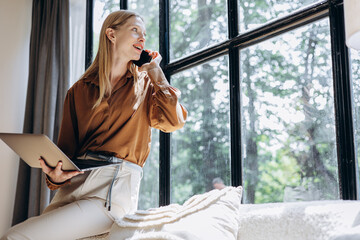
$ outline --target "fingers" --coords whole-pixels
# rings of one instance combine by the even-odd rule
[[[48,175],[52,181],[56,183],[59,182],[63,182],[79,174],[83,174],[85,172],[81,171],[63,171],[62,168],[63,163],[60,160],[57,164],[55,168],[52,168],[47,165],[44,160],[40,158],[40,160],[39,158],[40,164],[44,173]]]
[[[146,49],[143,51],[145,51],[153,58],[151,59],[156,59],[159,55],[160,57],[160,55],[158,51],[153,51]]]
[[[153,53],[152,51],[149,55],[153,58],[151,59],[154,59],[159,56],[159,53],[155,51]]]
[[[62,162],[60,161],[58,161],[56,168],[55,166],[55,171],[60,172],[62,171]]]
[[[82,174],[85,172],[81,171],[82,172],[78,171],[62,171],[61,175],[57,178],[59,182],[60,181],[63,182],[68,180],[69,179],[70,179],[80,174]]]
[[[40,165],[44,173],[49,174],[53,169],[48,166],[42,158],[40,158],[39,161],[40,161]]]
[[[143,51],[145,51],[152,57],[152,61],[148,63],[143,64],[138,70],[141,72],[142,71],[148,71],[153,68],[159,67],[162,59],[161,55],[156,51],[152,51],[147,49]]]
[[[65,178],[69,179],[74,177],[80,174],[82,174],[85,172],[81,171],[82,172],[78,171],[71,171],[67,172],[64,172],[63,174]]]

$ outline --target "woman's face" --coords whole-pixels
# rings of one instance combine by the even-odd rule
[[[135,60],[139,60],[141,52],[144,49],[145,43],[146,30],[143,22],[140,17],[133,16],[127,20],[127,22],[114,32],[114,37],[113,41],[114,45],[113,51],[115,51],[114,56],[126,59],[121,59],[126,61]]]

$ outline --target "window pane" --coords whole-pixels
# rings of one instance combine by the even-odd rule
[[[350,50],[351,62],[352,81],[353,89],[353,93],[354,111],[353,109],[354,128],[355,144],[357,157],[358,161],[358,165],[360,164],[359,159],[360,161],[360,51],[352,50],[353,49]],[[360,177],[360,172],[359,175]]]
[[[238,0],[239,12],[239,31],[242,32],[254,28],[258,27],[266,23],[271,20],[287,15],[294,11],[307,6],[313,3],[319,2],[319,0],[316,1],[312,0],[295,1],[291,0],[259,0],[255,1],[249,0]]]
[[[171,79],[172,85],[180,89],[182,93],[180,102],[188,109],[188,120],[183,128],[172,133],[171,144],[171,202],[182,203],[191,196],[211,190],[213,187],[212,183],[213,179],[219,177],[228,185],[230,184],[230,133],[229,114],[230,110],[229,97],[228,66],[228,57],[224,56],[201,65],[174,75]]]
[[[159,131],[156,129],[152,129],[152,140],[150,153],[143,168],[143,176],[140,187],[138,209],[145,209],[157,207],[159,206]]]
[[[129,2],[129,10],[135,11],[137,13],[143,18],[145,23],[147,36],[146,35],[146,39],[145,48],[157,51],[159,51],[159,0],[128,0]]]
[[[73,85],[80,77],[84,73],[85,67],[85,44],[86,28],[85,30],[86,22],[86,1],[80,1],[72,0],[69,2],[70,6],[70,50],[70,85]]]
[[[190,0],[186,1],[180,0],[170,0],[170,59],[173,60],[184,56],[226,39],[227,39],[227,7],[226,0],[215,0],[211,1],[207,0]]]
[[[328,18],[290,32],[240,51],[241,65],[241,76],[244,158],[244,183],[245,187],[244,200],[248,203],[256,203],[307,200],[330,199],[339,199],[334,109],[331,52]]]
[[[145,209],[157,207],[159,206],[159,131],[155,129],[152,129],[152,140],[151,151],[149,156],[143,169],[144,175],[141,184],[139,198],[139,209]],[[145,49],[149,49],[157,51],[159,50],[159,0],[129,0],[128,5],[129,9],[139,14],[143,18],[145,23],[147,36],[146,37]]]
[[[94,0],[93,22],[93,48],[92,52],[93,52],[92,56],[93,60],[95,59],[98,49],[99,40],[99,36],[101,29],[101,27],[105,19],[111,12],[115,11],[120,10],[120,0]]]

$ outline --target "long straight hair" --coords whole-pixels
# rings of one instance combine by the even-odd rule
[[[84,79],[89,77],[98,78],[99,86],[99,96],[93,107],[93,109],[99,106],[104,97],[110,96],[112,89],[110,78],[110,73],[112,65],[112,58],[113,54],[111,48],[111,42],[108,38],[106,34],[106,29],[109,28],[116,30],[118,30],[121,26],[125,24],[128,19],[134,16],[143,19],[136,13],[131,11],[125,10],[119,10],[108,15],[103,24],[100,33],[99,42],[99,46],[97,54],[93,62],[81,77],[80,79]],[[136,84],[138,79],[138,67],[134,63],[130,62],[127,67],[130,72],[133,76],[134,80],[134,84]]]

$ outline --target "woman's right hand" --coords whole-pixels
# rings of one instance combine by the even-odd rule
[[[44,173],[47,174],[50,179],[50,181],[56,184],[57,183],[62,183],[66,181],[79,174],[83,174],[85,172],[75,171],[64,171],[60,168],[62,168],[62,162],[60,161],[58,162],[56,167],[54,168],[49,167],[42,158],[39,159],[40,163],[40,164]]]

